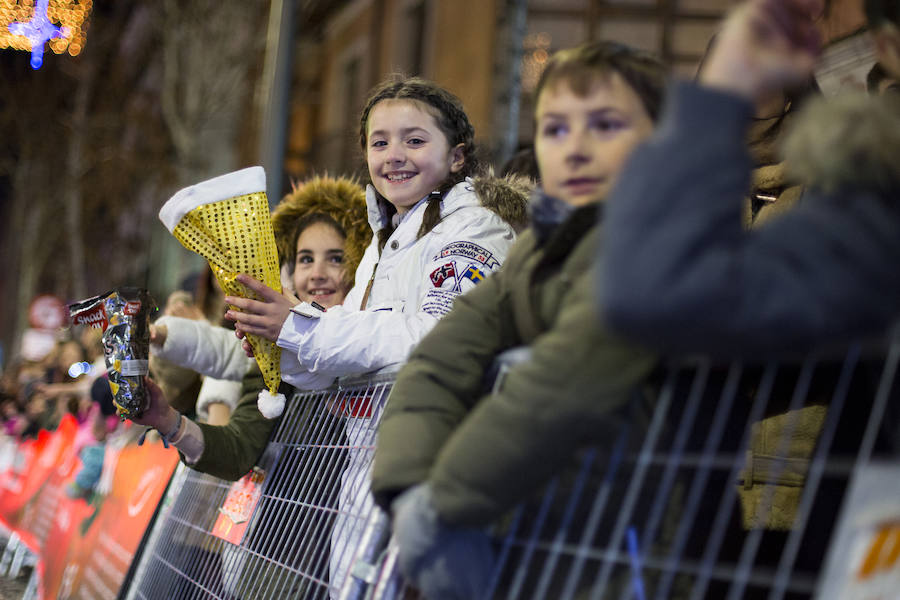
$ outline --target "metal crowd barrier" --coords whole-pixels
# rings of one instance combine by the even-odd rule
[[[584,449],[560,476],[494,526],[497,565],[484,598],[620,599],[857,598],[895,597],[900,573],[900,528],[889,538],[900,518],[900,494],[878,489],[900,482],[900,405],[896,380],[900,342],[872,352],[855,345],[835,360],[812,355],[798,362],[717,365],[702,359],[663,366],[635,399],[611,415],[609,431],[598,432],[598,446]],[[129,586],[120,598],[286,598],[405,599],[417,597],[396,571],[396,549],[389,544],[387,519],[365,494],[376,429],[393,380],[383,376],[293,398],[262,459],[258,500],[241,537],[229,541],[212,533],[231,484],[181,467],[171,486]],[[769,453],[749,454],[750,440],[766,438],[758,423],[783,414],[799,415],[807,412],[824,415],[813,428],[802,418],[784,417],[778,438],[765,440]],[[795,451],[799,439],[811,448],[806,458],[778,459]],[[756,512],[741,507],[741,495],[754,492]],[[861,514],[868,515],[864,530],[859,529]],[[776,480],[785,484],[779,489],[765,483]],[[746,530],[745,518],[759,525]]]

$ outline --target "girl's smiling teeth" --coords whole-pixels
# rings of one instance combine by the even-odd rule
[[[410,179],[416,175],[416,173],[410,172],[394,172],[388,173],[385,176],[389,181],[394,182],[401,182]]]
[[[325,296],[329,296],[335,293],[335,290],[333,289],[315,288],[317,289],[312,289],[307,292],[311,297],[320,298]]]

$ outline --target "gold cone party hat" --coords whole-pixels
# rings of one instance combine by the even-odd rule
[[[223,175],[180,190],[160,210],[159,217],[169,231],[187,248],[206,258],[217,280],[227,295],[261,299],[253,292],[235,280],[237,274],[246,273],[277,291],[281,290],[279,262],[265,190],[265,171],[260,167],[252,167]],[[275,396],[280,380],[280,348],[270,341],[253,335],[247,337],[263,375],[269,392]]]

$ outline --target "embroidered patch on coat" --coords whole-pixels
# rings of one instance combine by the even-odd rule
[[[454,299],[459,295],[458,292],[451,290],[431,289],[427,293],[421,308],[422,311],[435,317],[440,318],[449,312],[452,307]]]
[[[477,284],[484,280],[485,274],[474,265],[471,265],[463,271],[459,277],[461,279],[468,279]]]
[[[500,262],[493,255],[493,253],[478,245],[468,241],[457,241],[444,246],[437,257],[436,255],[433,260],[437,260],[451,256],[460,256],[477,262],[492,270],[501,265]]]
[[[441,287],[446,280],[457,276],[454,262],[448,262],[431,272],[429,277],[434,287]]]

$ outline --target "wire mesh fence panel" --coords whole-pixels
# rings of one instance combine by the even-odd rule
[[[229,483],[210,476],[201,474],[181,466],[177,469],[163,502],[160,514],[135,573],[134,584],[130,586],[128,598],[193,598],[222,597],[221,555],[223,542],[209,533],[219,507],[227,494]]]
[[[653,400],[635,399],[627,409],[621,432],[587,451],[539,496],[524,505],[513,529],[498,530],[497,551],[501,561],[488,596],[499,598],[729,598],[813,598],[850,478],[876,454],[898,462],[898,395],[895,383],[896,351],[863,358],[855,346],[837,361],[809,357],[801,363],[716,367],[705,361],[673,367],[663,375]]]
[[[608,421],[565,471],[493,526],[496,566],[484,598],[621,599],[798,599],[815,597],[846,497],[856,475],[876,458],[900,463],[900,405],[896,375],[900,349],[897,343],[873,353],[854,346],[837,358],[812,355],[795,362],[720,365],[706,360],[684,361],[660,368],[628,404],[610,412]],[[292,399],[259,464],[265,473],[257,504],[240,538],[229,540],[211,533],[232,484],[184,469],[176,475],[129,591],[132,598],[339,598],[408,599],[418,597],[397,571],[397,549],[390,543],[388,519],[371,501],[368,484],[377,426],[393,380],[388,375],[322,392],[299,394]]]
[[[360,598],[374,577],[371,564],[384,544],[385,519],[375,511],[368,492],[369,469],[374,449],[375,432],[393,376],[381,376],[328,391],[298,394],[292,398],[259,463],[259,494],[248,522],[239,537],[216,534],[234,484],[184,468],[179,470],[163,502],[163,508],[141,558],[128,592],[128,598]]]
[[[897,474],[900,461],[900,388],[895,381],[900,347],[895,343],[886,351],[864,352],[856,345],[837,358],[812,355],[803,360],[759,365],[717,365],[705,360],[685,361],[662,370],[651,382],[651,390],[608,418],[619,426],[615,435],[598,431],[597,444],[584,450],[561,475],[495,526],[497,566],[485,598],[620,599],[802,599],[822,596],[826,560],[838,523],[855,520],[845,500],[855,478],[875,459],[886,459]],[[390,547],[376,598],[399,598],[408,594],[396,571],[397,549]],[[874,536],[883,547],[879,561],[898,572],[891,553],[900,554],[900,543],[890,546],[893,529],[884,527]],[[881,496],[882,503],[891,504],[894,523],[900,514],[900,499]],[[864,598],[893,597],[897,589],[881,587],[879,593]]]

